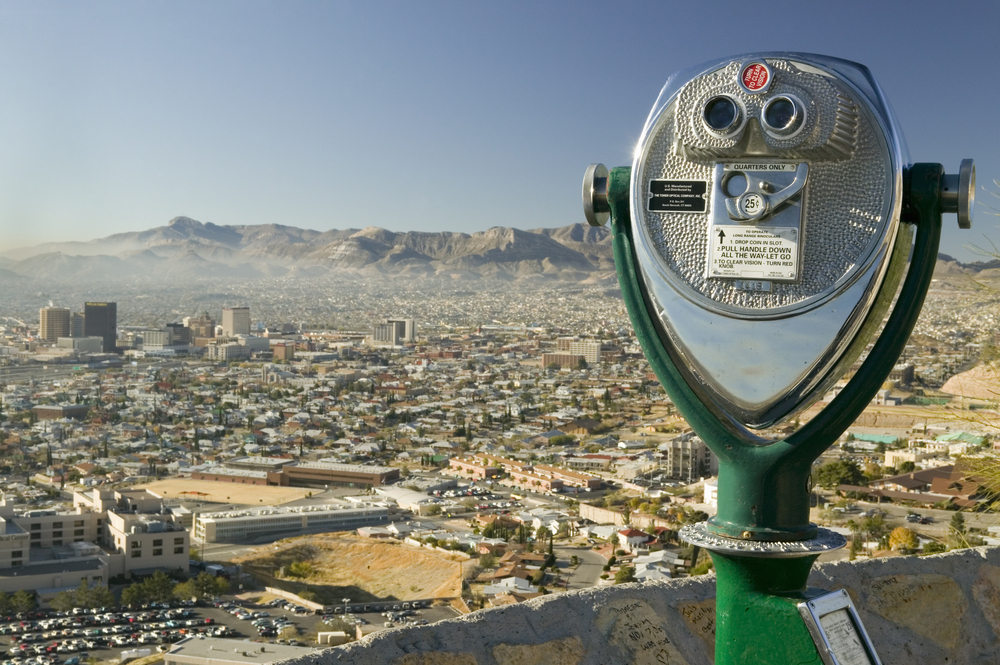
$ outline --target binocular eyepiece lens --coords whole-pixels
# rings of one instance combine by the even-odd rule
[[[781,96],[769,100],[764,107],[762,115],[763,124],[772,135],[785,137],[795,133],[803,124],[805,113],[799,102],[791,97]]]
[[[703,118],[706,126],[716,134],[728,134],[740,123],[740,110],[735,101],[727,96],[718,96],[709,100],[705,105],[703,112]]]

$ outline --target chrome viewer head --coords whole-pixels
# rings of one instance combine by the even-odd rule
[[[900,223],[907,152],[894,118],[880,89],[865,66],[839,59],[800,53],[762,53],[723,59],[671,76],[657,99],[640,137],[631,173],[631,217],[636,256],[651,315],[658,328],[660,340],[701,400],[734,429],[754,439],[749,429],[767,428],[790,418],[823,395],[864,351],[897,287],[911,242],[910,226]],[[602,222],[607,171],[592,166],[584,187],[585,208],[592,222]],[[974,174],[970,161],[955,180],[960,225],[970,220]]]

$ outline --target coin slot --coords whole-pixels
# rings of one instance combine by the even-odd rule
[[[727,176],[723,183],[723,190],[727,196],[733,197],[737,197],[745,193],[748,189],[748,182],[746,177],[741,173],[736,172]]]

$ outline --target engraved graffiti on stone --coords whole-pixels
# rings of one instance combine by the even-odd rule
[[[687,602],[679,605],[677,609],[692,633],[698,636],[704,643],[711,659],[714,659],[714,653],[716,626],[715,620],[716,616],[716,603],[714,598],[704,600]]]
[[[662,619],[646,601],[622,599],[611,603],[602,608],[596,623],[598,628],[607,638],[609,642],[621,648],[631,656],[630,663],[634,665],[689,665],[667,636],[662,626]]]

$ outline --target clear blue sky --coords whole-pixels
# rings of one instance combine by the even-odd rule
[[[241,1],[50,2],[0,2],[0,236],[4,248],[46,240],[84,240],[159,226],[178,214],[217,224],[279,223],[315,229],[379,226],[397,231],[479,231],[498,225],[523,228],[554,227],[581,221],[580,183],[587,164],[626,165],[646,116],[668,74],[715,57],[760,50],[799,50],[853,59],[871,68],[897,112],[914,161],[936,161],[955,173],[962,157],[976,158],[981,186],[1000,176],[1000,3],[990,2],[598,2],[351,2]],[[941,250],[967,260],[975,258],[962,245],[983,242],[984,234],[1000,244],[1000,220],[979,211],[972,231],[960,233],[950,217]]]

